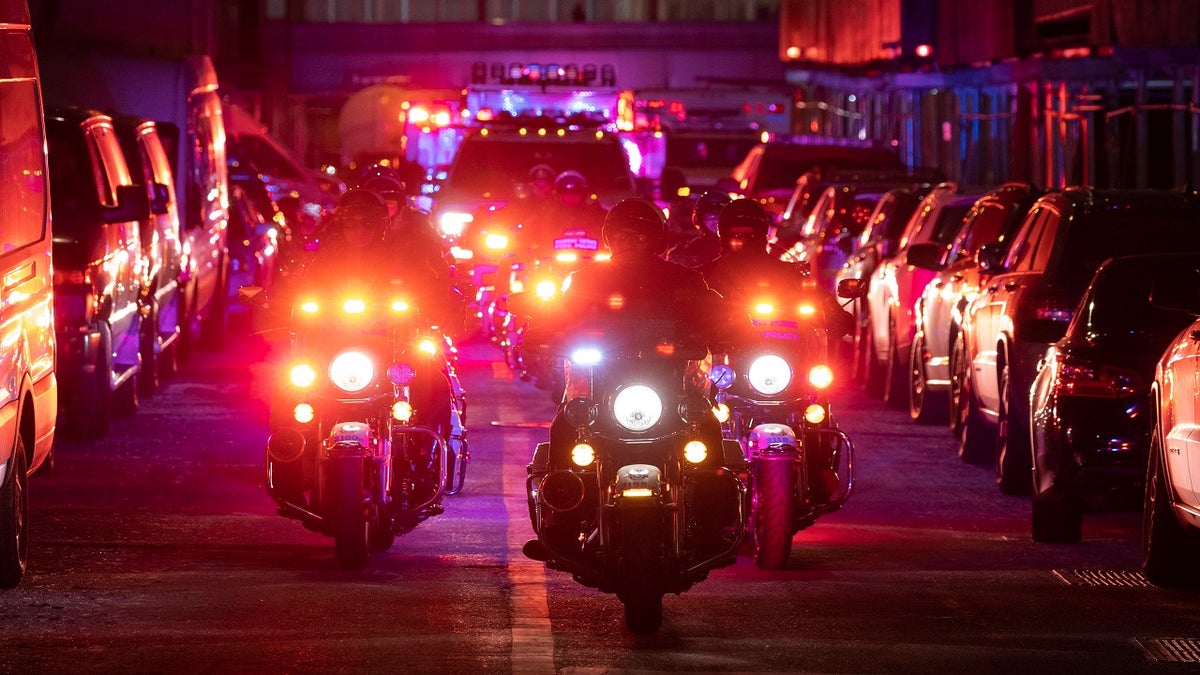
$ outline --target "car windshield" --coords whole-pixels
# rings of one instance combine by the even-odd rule
[[[682,132],[668,135],[666,150],[666,166],[723,168],[731,169],[760,141],[757,135],[732,136],[728,135],[709,135]]]
[[[1200,250],[1200,209],[1170,205],[1156,206],[1141,204],[1134,208],[1107,209],[1089,213],[1071,223],[1068,239],[1059,251],[1058,269],[1063,278],[1079,284],[1086,284],[1099,266],[1110,256]]]
[[[538,165],[548,165],[556,171],[575,170],[583,174],[592,190],[598,192],[627,191],[632,189],[625,154],[616,142],[530,141],[473,137],[462,144],[446,183],[447,187],[459,192],[477,196],[508,197],[515,193],[515,186],[527,180],[530,169]]]
[[[798,178],[806,172],[817,167],[833,172],[858,169],[890,169],[903,170],[904,166],[896,154],[884,149],[835,147],[829,148],[815,146],[806,148],[789,148],[780,152],[767,151],[764,155],[754,189],[758,191],[776,189],[792,190]]]
[[[1187,312],[1162,308],[1150,303],[1151,292],[1160,281],[1171,283],[1178,275],[1178,270],[1200,267],[1200,255],[1186,254],[1177,256],[1142,256],[1119,258],[1109,262],[1093,279],[1090,302],[1086,303],[1083,317],[1089,334],[1152,334],[1172,337],[1193,321],[1195,317]]]

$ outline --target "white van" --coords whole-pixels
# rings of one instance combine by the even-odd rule
[[[28,554],[28,476],[48,459],[54,438],[58,394],[55,370],[55,346],[52,285],[52,254],[45,130],[36,58],[31,37],[29,12],[25,0],[0,0],[0,34],[6,46],[0,59],[0,287],[0,382],[7,383],[0,390],[0,589],[16,586],[24,575]]]
[[[216,72],[208,56],[165,58],[56,50],[53,55],[41,55],[43,86],[47,103],[85,106],[113,112],[126,113],[154,120],[172,163],[185,260],[181,266],[180,286],[183,290],[183,310],[180,320],[182,356],[199,344],[219,347],[224,337],[228,257],[227,252],[228,188],[226,158],[226,134]]]

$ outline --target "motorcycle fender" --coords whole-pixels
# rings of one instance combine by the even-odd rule
[[[632,464],[621,467],[617,472],[613,486],[613,494],[619,498],[631,500],[644,501],[657,504],[662,496],[664,491],[661,471],[657,466],[645,464]]]
[[[370,456],[373,445],[371,429],[369,425],[359,422],[343,422],[335,425],[324,443],[326,458],[361,456]]]
[[[759,424],[750,432],[748,440],[749,453],[752,457],[773,452],[795,452],[800,446],[794,431],[789,425],[774,423]]]

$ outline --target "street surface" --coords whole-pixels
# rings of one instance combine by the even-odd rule
[[[104,442],[59,444],[55,469],[32,478],[31,566],[21,586],[0,594],[0,672],[325,673],[600,673],[604,672],[1081,673],[1178,672],[1179,665],[1156,660],[1200,655],[1200,592],[1148,588],[1139,574],[1138,514],[1086,516],[1082,545],[1036,545],[1029,536],[1029,501],[999,494],[989,468],[962,464],[944,427],[923,427],[846,387],[834,412],[857,445],[858,490],[845,508],[797,535],[788,570],[762,572],[745,556],[679,597],[666,597],[663,628],[657,636],[637,639],[626,632],[618,599],[586,588],[521,556],[520,547],[530,536],[524,493],[525,464],[554,409],[546,393],[513,379],[488,344],[464,345],[461,368],[467,393],[472,462],[465,491],[446,500],[446,513],[425,522],[358,573],[338,569],[331,541],[277,515],[261,484],[266,425],[264,347],[254,339],[234,336],[224,353],[199,355],[130,419],[118,420]]]

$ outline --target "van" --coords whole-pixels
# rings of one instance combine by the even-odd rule
[[[24,576],[28,557],[28,476],[49,460],[54,439],[58,395],[53,314],[51,226],[45,128],[36,58],[32,41],[29,12],[25,0],[0,0],[0,33],[6,46],[0,59],[0,299],[0,378],[6,385],[0,389],[0,588],[14,588]]]
[[[224,339],[228,268],[227,242],[228,194],[226,155],[226,132],[216,72],[208,56],[192,56],[175,58],[120,55],[97,52],[72,52],[63,50],[41,57],[46,102],[84,106],[140,116],[157,122],[157,130],[166,147],[176,181],[176,201],[180,220],[182,246],[187,255],[178,278],[182,291],[180,356],[203,344],[218,348]]]
[[[54,320],[57,342],[57,375],[62,387],[60,422],[67,434],[85,439],[98,439],[108,434],[110,414],[131,415],[138,406],[137,377],[140,371],[142,286],[147,266],[143,259],[140,230],[149,217],[150,206],[145,186],[135,184],[117,137],[112,119],[100,111],[74,107],[48,107],[45,114],[53,216]]]

